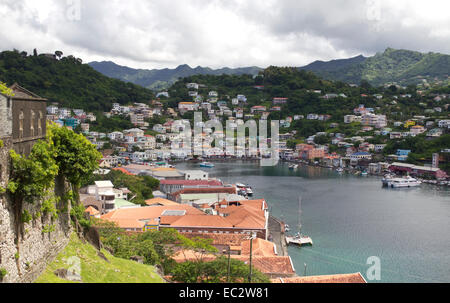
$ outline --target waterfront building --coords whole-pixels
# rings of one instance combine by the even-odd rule
[[[417,166],[412,164],[402,163],[393,163],[389,168],[392,172],[404,174],[408,173],[409,174],[415,176],[428,177],[432,177],[438,179],[444,178],[448,178],[448,175],[443,171],[438,168],[427,167],[423,166]]]

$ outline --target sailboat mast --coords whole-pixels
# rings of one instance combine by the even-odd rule
[[[302,226],[301,221],[302,209],[301,205],[302,201],[302,197],[299,197],[299,210],[298,225],[298,229],[300,234]]]

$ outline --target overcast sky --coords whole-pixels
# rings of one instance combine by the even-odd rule
[[[192,66],[227,67],[253,66],[266,67],[270,65],[287,66],[302,66],[317,60],[327,60],[352,57],[361,54],[368,56],[389,47],[450,54],[450,1],[445,0],[280,0],[105,0],[0,0],[0,50],[20,49],[30,52],[36,47],[39,53],[61,50],[65,55],[72,54],[86,62],[108,60],[135,68],[173,68],[181,64],[188,64]]]

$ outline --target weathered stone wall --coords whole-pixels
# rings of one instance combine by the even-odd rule
[[[62,204],[58,206],[59,211],[58,218],[53,220],[49,215],[43,215],[34,219],[28,223],[23,223],[23,232],[20,238],[19,246],[15,244],[16,236],[15,217],[14,207],[10,197],[6,193],[0,196],[0,269],[6,269],[7,274],[2,281],[8,283],[26,283],[33,282],[45,270],[47,263],[53,260],[56,256],[67,244],[72,231],[69,213],[71,209]],[[0,148],[0,160],[3,172],[0,185],[5,187],[8,181],[8,176],[5,172],[9,171],[8,151],[12,148],[12,141],[3,139],[5,147]],[[34,205],[24,202],[23,210],[27,210],[30,214],[34,214],[40,211],[41,203],[37,200]],[[60,193],[64,191],[65,184],[60,182],[54,192]],[[54,231],[49,232],[45,232],[50,226],[54,226]],[[17,246],[21,247],[18,254]]]
[[[12,103],[11,99],[1,94],[0,95],[0,138],[13,136],[12,135]]]

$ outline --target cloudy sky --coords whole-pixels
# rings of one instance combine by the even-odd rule
[[[181,64],[188,64],[192,66],[227,67],[253,66],[266,67],[270,65],[289,66],[301,66],[316,60],[328,60],[359,55],[372,55],[389,47],[450,54],[450,0],[280,0],[70,0],[0,0],[0,50],[10,50],[14,48],[31,52],[36,47],[40,53],[61,50],[65,55],[72,54],[87,62],[108,60],[135,68],[173,68]]]

